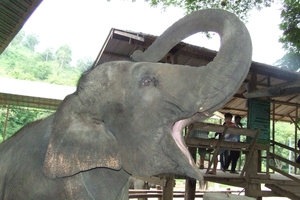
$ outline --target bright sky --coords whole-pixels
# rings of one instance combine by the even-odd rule
[[[111,28],[115,28],[154,35],[159,35],[169,26],[184,16],[184,11],[179,8],[169,7],[164,13],[161,8],[151,8],[149,4],[141,0],[134,3],[129,0],[111,0],[111,3],[104,0],[44,0],[27,22],[23,28],[27,34],[33,33],[39,35],[40,44],[37,49],[42,51],[47,47],[52,47],[55,49],[65,44],[69,45],[72,49],[73,60],[88,57],[95,59],[104,43],[108,35]],[[253,60],[259,62],[269,64],[273,64],[284,55],[281,44],[278,41],[280,33],[278,26],[280,22],[280,13],[279,9],[280,5],[277,4],[271,8],[267,8],[260,11],[253,11],[251,17],[247,26],[251,35],[253,46]],[[204,36],[196,35],[184,41],[195,45],[205,47],[214,50],[219,50],[219,39],[217,35],[211,40],[206,39]]]

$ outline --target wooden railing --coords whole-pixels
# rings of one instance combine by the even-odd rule
[[[129,199],[136,198],[158,198],[158,199],[162,198],[162,190],[129,190]],[[213,191],[203,190],[205,191],[197,190],[195,193],[195,197],[201,197],[203,198],[204,193],[218,193],[237,194],[244,194],[244,192],[239,190],[228,190],[224,191],[224,190]],[[173,194],[173,198],[181,198],[185,197],[185,191],[174,191]]]
[[[295,168],[300,168],[300,164],[296,163],[295,161],[291,161],[286,158],[283,157],[274,153],[275,152],[270,152],[269,155],[269,159],[273,159],[275,161],[275,159],[281,162],[283,162],[294,167]],[[274,162],[273,163],[275,164],[271,165],[270,163],[269,168],[276,172],[285,176],[300,184],[300,180],[298,177],[294,176],[293,175],[286,172],[276,167],[276,163]],[[274,147],[278,146],[279,147],[283,150],[285,149],[292,152],[296,155],[299,151],[286,145],[282,144],[272,140],[271,143]]]
[[[226,149],[246,152],[247,158],[244,166],[240,175],[240,176],[244,176],[245,173],[251,161],[251,157],[254,151],[259,132],[259,130],[244,129],[233,127],[228,127],[214,124],[198,122],[193,125],[193,129],[204,131],[217,132],[222,133],[222,137],[219,139],[209,139],[193,138],[189,137],[189,130],[185,137],[185,141],[188,147],[194,147],[201,148],[214,149],[214,153],[212,158],[209,163],[206,174],[210,169],[214,160],[218,155],[219,149]],[[226,133],[243,136],[251,137],[252,139],[251,143],[243,142],[234,142],[224,141],[224,137]]]

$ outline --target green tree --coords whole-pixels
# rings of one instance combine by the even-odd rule
[[[84,72],[88,70],[92,67],[94,61],[90,58],[85,57],[85,58],[80,59],[78,60],[76,65],[78,69],[82,72]]]
[[[148,2],[153,6],[162,5],[164,9],[170,6],[175,6],[183,8],[186,12],[186,13],[190,13],[197,10],[209,8],[221,8],[229,11],[236,14],[241,19],[246,22],[249,16],[249,12],[253,9],[257,9],[259,10],[265,7],[269,7],[273,1],[274,0],[200,0],[202,1],[196,0],[154,0],[148,1],[150,0],[144,0]]]
[[[17,132],[18,130],[27,124],[36,120],[39,119],[49,116],[53,111],[38,110],[14,107],[11,107],[9,111],[7,127],[6,128],[6,134],[5,139],[7,139]],[[0,130],[2,134],[0,138],[0,142],[2,142],[3,138],[4,129],[7,110],[6,108],[0,108],[0,116],[1,114],[0,123]]]
[[[77,66],[71,66],[71,50],[69,46],[65,45],[61,47],[57,50],[55,55],[53,48],[47,48],[44,52],[40,53],[29,48],[24,46],[23,43],[17,43],[14,45],[10,45],[0,56],[0,76],[10,77],[18,79],[36,81],[41,81],[56,84],[68,85],[72,86],[76,85],[79,78],[83,70],[87,68],[91,60],[87,59],[82,59],[81,65],[79,66],[83,68],[77,68]]]
[[[21,29],[18,33],[13,39],[10,44],[11,45],[20,45],[22,41],[25,36],[25,31]]]
[[[281,23],[279,27],[283,31],[283,35],[280,37],[279,41],[283,44],[283,48],[287,51],[286,55],[277,62],[277,65],[289,70],[296,71],[300,69],[300,36],[299,38],[300,32],[300,2],[298,1],[288,0],[284,0],[283,3],[283,7],[281,13],[282,22]]]
[[[31,71],[30,73],[38,80],[46,81],[51,74],[52,74],[51,64],[46,62],[39,62],[32,66],[32,67],[30,71]]]
[[[46,61],[50,61],[54,60],[54,54],[55,56],[54,51],[55,50],[51,47],[47,47],[49,48],[46,48],[44,52],[41,54],[42,60],[48,62]]]
[[[289,52],[298,53],[300,52],[300,36],[299,38],[300,32],[300,1],[284,0],[282,9],[281,14],[282,21],[279,27],[283,31],[283,35],[281,36],[280,40],[284,45],[283,44],[284,49],[288,50]]]
[[[275,138],[272,138],[276,140],[275,141],[285,145],[289,146],[289,142],[291,139],[292,145],[292,149],[294,146],[294,132],[295,128],[293,124],[291,124],[284,122],[276,122],[275,125]],[[274,153],[284,158],[289,159],[289,154],[290,152],[286,149],[283,148],[276,145],[275,146]],[[286,172],[288,172],[288,164],[283,162],[278,161],[280,160],[275,160],[276,167],[285,171]],[[294,159],[293,156],[292,159]]]
[[[35,34],[31,34],[27,35],[22,43],[23,43],[23,47],[24,46],[31,50],[32,51],[34,51],[37,44],[38,46],[39,42],[39,37]]]
[[[62,45],[64,46],[59,47],[55,54],[57,61],[59,62],[60,70],[67,65],[69,65],[72,59],[71,60],[72,52],[71,48],[67,45]],[[60,72],[59,70],[58,73]]]
[[[285,55],[275,63],[275,65],[280,67],[281,68],[293,71],[296,71],[300,69],[300,53],[288,52]]]

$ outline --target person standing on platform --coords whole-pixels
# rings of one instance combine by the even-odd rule
[[[237,162],[240,156],[240,151],[238,151],[230,150],[230,153],[223,169],[221,169],[225,172],[228,168],[231,162],[231,168],[230,173],[238,174],[238,171],[237,173],[236,168]],[[228,136],[226,133],[225,137],[227,142],[228,141],[235,142],[240,142],[240,136],[238,135],[228,134]],[[241,116],[237,115],[236,115],[234,119],[234,125],[239,128],[242,128],[241,120]],[[226,137],[226,136],[227,135],[227,138]]]
[[[225,116],[225,123],[222,125],[226,126],[230,127],[230,126],[234,127],[235,125],[232,121],[232,117],[233,117],[231,113],[225,113],[224,118]],[[207,173],[209,174],[216,175],[216,170],[218,162],[218,158],[216,156],[216,160],[215,158],[213,168],[212,170]],[[225,141],[230,141],[232,140],[234,135],[226,134],[225,133],[224,140]],[[220,149],[218,153],[219,155],[225,152],[227,150],[223,149]],[[222,165],[221,167],[222,171],[225,171]],[[226,164],[228,160],[228,158],[225,164],[226,166]],[[219,137],[221,136],[220,134]],[[229,159],[229,156],[228,157]]]

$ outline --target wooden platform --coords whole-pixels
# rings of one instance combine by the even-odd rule
[[[269,191],[265,189],[256,191],[256,195],[250,195],[255,197],[286,197],[292,199],[300,199],[300,184],[297,182],[283,175],[276,173],[269,173],[269,176],[265,173],[259,173],[254,176],[242,176],[242,177],[238,174],[234,174],[227,172],[224,173],[222,170],[217,169],[217,175],[205,174],[206,169],[204,169],[199,171],[201,171],[206,181],[218,183],[231,186],[243,188],[247,188],[251,183],[259,185],[265,184],[266,187],[270,189]],[[154,197],[158,197],[158,198],[163,196],[163,191],[151,190],[147,190],[145,193],[145,190],[139,191],[134,190],[131,194],[131,198]],[[178,197],[185,197],[187,191],[178,191],[172,190],[171,199]],[[205,191],[196,189],[195,192],[194,197],[201,197]],[[168,181],[160,178],[158,184],[166,185],[161,187],[166,187]],[[186,177],[179,176],[175,176],[174,179],[186,179]],[[242,190],[237,192],[245,194],[245,190],[241,189]],[[300,178],[300,175],[295,175],[294,174],[295,178]],[[215,191],[207,191],[210,192],[217,192]],[[185,181],[185,186],[187,183]]]
[[[217,170],[217,175],[205,174],[206,170],[204,169],[200,171],[203,173],[205,180],[222,184],[245,188],[249,182],[263,184],[272,191],[264,191],[258,192],[263,196],[267,197],[274,196],[278,196],[287,197],[291,199],[300,200],[300,184],[287,177],[277,173],[270,173],[268,176],[264,173],[260,173],[252,177],[248,180],[246,180],[246,177],[241,177],[237,174],[232,174],[228,172],[225,173],[221,170]],[[300,175],[291,175],[297,178],[300,178]]]

